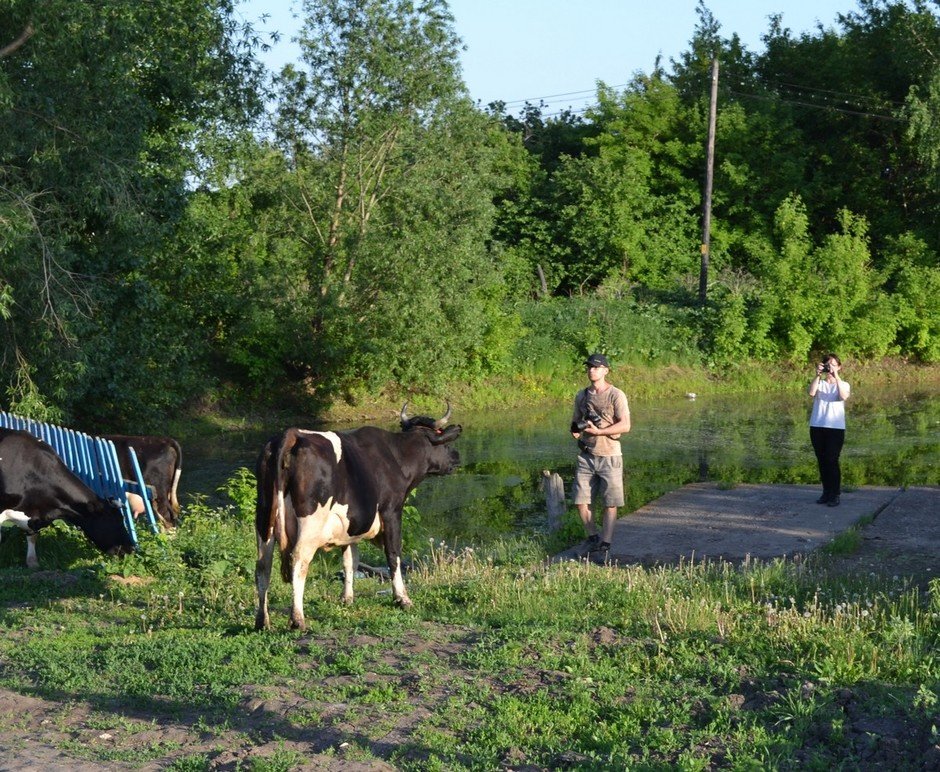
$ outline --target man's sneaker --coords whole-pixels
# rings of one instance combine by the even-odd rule
[[[597,548],[600,542],[600,538],[599,534],[593,534],[585,539],[581,544],[576,547],[577,552],[581,557],[585,557]]]
[[[593,563],[601,565],[608,565],[610,558],[610,542],[599,542],[596,546],[591,549],[588,554],[588,559]]]

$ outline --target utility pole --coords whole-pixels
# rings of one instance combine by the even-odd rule
[[[699,283],[699,301],[702,306],[706,304],[710,247],[710,232],[712,191],[717,107],[717,92],[719,65],[717,57],[712,60],[711,79],[711,86],[707,148],[706,173],[703,207],[703,223],[701,249],[701,261]]]

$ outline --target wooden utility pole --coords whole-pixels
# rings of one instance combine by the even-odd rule
[[[701,252],[701,261],[699,283],[699,303],[704,306],[707,299],[707,290],[710,249],[710,224],[715,142],[717,103],[717,93],[719,64],[717,57],[712,60],[711,79],[711,86],[707,148],[706,173],[703,207],[703,222]]]

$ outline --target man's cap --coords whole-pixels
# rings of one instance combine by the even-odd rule
[[[585,364],[588,366],[601,366],[609,368],[610,366],[608,361],[606,357],[601,354],[597,353],[592,355],[586,360]]]

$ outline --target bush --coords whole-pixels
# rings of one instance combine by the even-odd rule
[[[608,355],[617,365],[686,364],[698,363],[699,357],[695,337],[684,323],[676,310],[663,305],[639,303],[633,298],[606,298],[595,295],[534,301],[523,306],[520,313],[526,331],[518,344],[516,358],[519,366],[525,370],[550,373],[562,370],[568,372],[573,363],[578,363],[591,353],[601,351]]]

